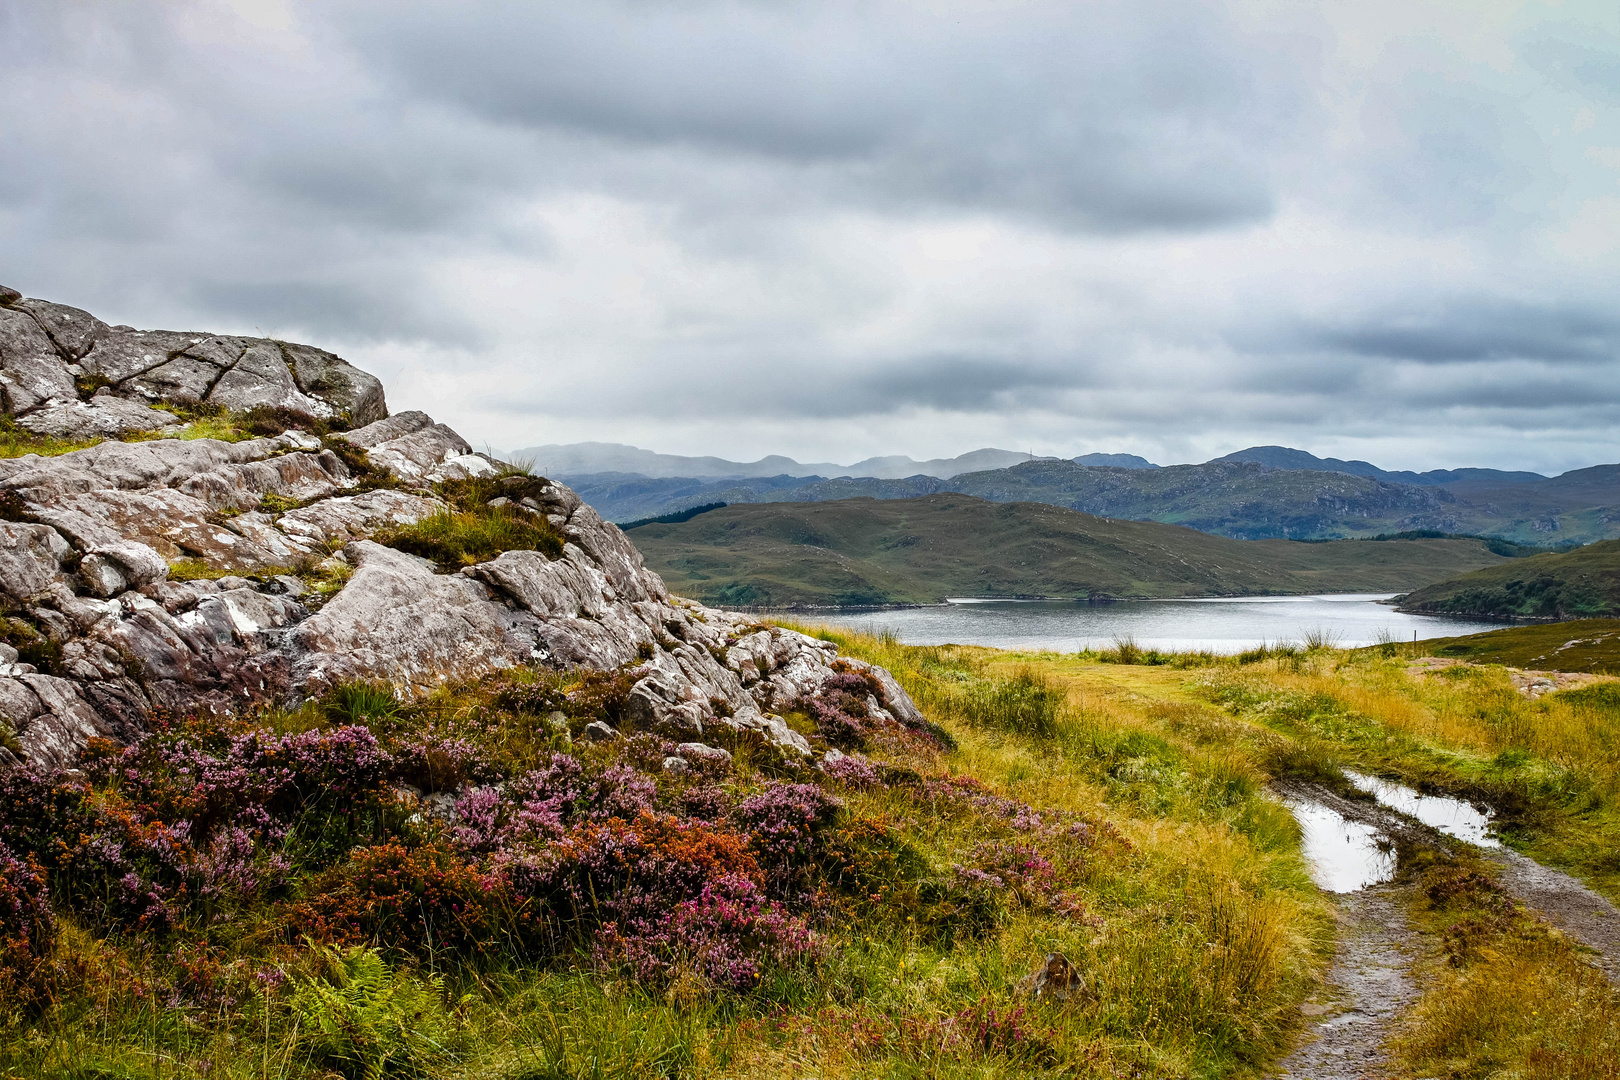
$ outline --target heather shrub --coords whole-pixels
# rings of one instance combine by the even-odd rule
[[[371,940],[384,948],[427,953],[446,948],[484,954],[505,937],[506,892],[500,877],[484,873],[449,848],[433,845],[411,848],[392,842],[354,849],[345,865],[335,869],[316,885],[315,895],[293,908],[295,918],[320,935],[339,941]]]
[[[825,829],[835,822],[844,804],[814,784],[777,782],[740,803],[734,815],[736,822],[751,836],[751,845],[763,865],[767,867],[767,881],[772,895],[788,899],[809,886],[819,838]]]
[[[741,878],[760,886],[760,871],[745,837],[702,824],[644,812],[634,820],[582,821],[556,841],[528,851],[508,850],[497,855],[491,865],[511,891],[514,903],[526,914],[522,929],[533,949],[552,953],[572,943],[591,946],[603,962],[614,963],[634,957],[648,971],[664,969],[675,947],[669,918],[680,904],[700,901],[707,887],[720,879]]]
[[[402,740],[395,745],[393,753],[393,772],[397,779],[426,791],[453,791],[467,784],[489,782],[500,778],[500,768],[488,759],[478,747],[466,739],[426,734]]]
[[[0,843],[0,1005],[28,1001],[37,990],[34,976],[48,953],[54,930],[54,923],[44,871],[31,859],[20,858],[9,848]]]
[[[851,789],[861,790],[882,785],[879,770],[867,759],[858,755],[846,755],[823,763],[825,772],[832,779]]]
[[[603,927],[596,952],[603,962],[625,964],[638,979],[651,980],[684,966],[712,985],[740,991],[756,985],[767,962],[787,966],[818,954],[822,943],[803,920],[764,896],[758,882],[742,874],[728,874],[707,882],[697,897],[682,901],[655,919],[621,927],[616,921]]]
[[[881,689],[872,676],[847,668],[827,679],[817,696],[799,699],[794,708],[807,715],[815,725],[816,734],[832,746],[847,750],[865,746],[878,721],[871,715],[870,700],[881,698]]]

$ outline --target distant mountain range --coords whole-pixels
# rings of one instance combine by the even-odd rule
[[[1031,453],[985,448],[951,458],[917,461],[905,456],[873,457],[845,466],[829,463],[802,463],[776,454],[753,462],[737,462],[715,457],[696,457],[662,454],[622,444],[588,442],[527,447],[505,455],[508,460],[530,462],[537,473],[562,479],[591,474],[631,474],[649,478],[708,478],[833,477],[843,476],[893,479],[921,474],[946,479],[962,473],[998,469],[1035,459]],[[1141,467],[1154,467],[1134,455],[1089,455],[1098,458],[1121,459],[1093,463]]]
[[[992,501],[1045,503],[1105,517],[1171,523],[1237,539],[1323,539],[1419,530],[1498,537],[1529,545],[1564,546],[1620,537],[1620,465],[1601,465],[1549,477],[1536,473],[1473,468],[1420,472],[1384,470],[1367,462],[1325,458],[1280,446],[1250,447],[1199,465],[1160,466],[1131,454],[1088,454],[1075,459],[1047,458],[994,449],[921,463],[906,457],[873,458],[850,466],[806,465],[778,456],[747,464],[716,458],[684,458],[610,444],[573,444],[517,452],[534,459],[536,471],[564,479],[612,521],[633,522],[711,504],[824,502],[851,498],[904,499],[956,491]]]

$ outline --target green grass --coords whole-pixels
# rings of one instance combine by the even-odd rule
[[[1477,540],[1431,539],[1303,544],[1286,541],[1238,541],[1170,525],[1102,518],[1043,504],[990,502],[963,495],[936,495],[906,500],[731,505],[676,523],[644,525],[633,532],[637,548],[674,591],[715,604],[772,606],[934,603],[951,596],[1063,597],[1076,598],[1205,596],[1334,591],[1398,591],[1505,560]]]
[[[1620,619],[1590,619],[1507,628],[1460,637],[1426,640],[1416,647],[1419,654],[1444,658],[1462,659],[1477,664],[1498,664],[1534,670],[1620,674]]]
[[[1403,599],[1401,609],[1420,612],[1563,620],[1620,616],[1620,540],[1590,544],[1566,553],[1545,554],[1479,570],[1417,590]]]
[[[544,478],[536,478],[520,467],[512,467],[493,477],[450,481],[438,485],[438,492],[448,503],[447,510],[409,525],[379,532],[374,539],[378,542],[435,561],[442,571],[452,571],[490,559],[508,550],[537,550],[554,559],[562,557],[564,539],[545,517],[518,505],[525,496],[548,483]],[[507,499],[504,505],[490,506],[492,500]]]

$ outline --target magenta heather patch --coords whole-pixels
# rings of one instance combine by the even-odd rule
[[[824,764],[825,773],[835,781],[853,789],[862,790],[881,785],[881,779],[878,770],[871,762],[861,755],[844,755],[834,759],[829,752],[828,759]]]
[[[8,999],[32,996],[31,976],[48,951],[55,927],[45,875],[37,864],[19,857],[9,848],[0,843],[0,1004]]]
[[[750,988],[758,982],[765,963],[792,964],[816,954],[823,946],[806,923],[763,895],[757,882],[741,874],[728,874],[706,883],[698,897],[683,901],[648,924],[623,928],[618,922],[606,924],[599,933],[596,951],[601,962],[626,964],[639,979],[659,976],[683,963],[712,984],[737,991]]]

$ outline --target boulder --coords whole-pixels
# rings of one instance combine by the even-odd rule
[[[53,584],[63,579],[62,564],[72,555],[72,549],[58,532],[46,525],[0,521],[0,592],[15,600],[26,601],[47,593]]]

